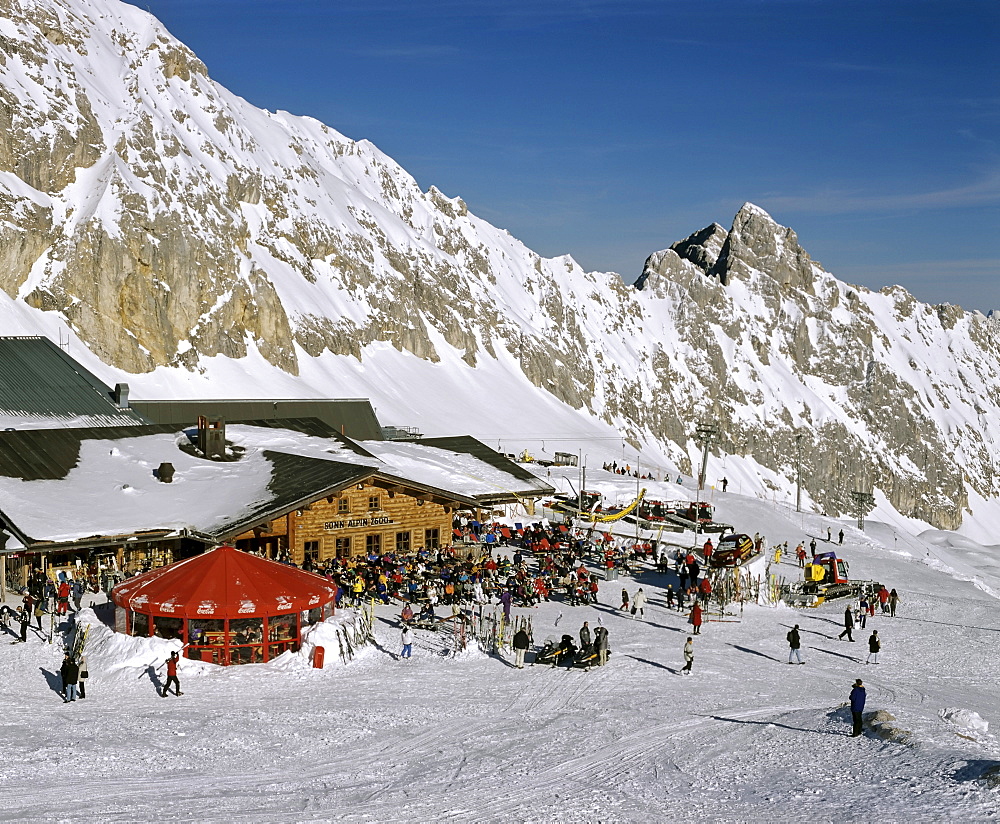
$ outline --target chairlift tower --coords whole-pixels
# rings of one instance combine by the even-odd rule
[[[703,423],[698,425],[696,432],[696,441],[702,445],[703,452],[700,472],[698,476],[698,492],[704,491],[707,472],[707,465],[709,450],[712,443],[716,440],[718,433],[718,427],[713,423]]]
[[[851,495],[854,500],[858,519],[858,528],[863,531],[864,525],[865,515],[873,509],[875,504],[875,499],[873,495],[869,493],[860,491],[852,491]]]

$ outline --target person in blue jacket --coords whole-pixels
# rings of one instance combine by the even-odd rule
[[[853,730],[852,737],[856,737],[862,735],[862,714],[864,709],[866,697],[866,692],[861,679],[857,679],[850,694],[850,702],[853,721]]]

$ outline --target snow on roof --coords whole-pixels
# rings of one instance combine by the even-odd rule
[[[35,542],[71,542],[93,537],[126,535],[139,532],[188,530],[211,535],[231,533],[236,528],[249,528],[255,518],[265,519],[269,509],[327,491],[335,482],[357,480],[350,467],[405,480],[466,499],[533,489],[533,485],[470,455],[412,443],[366,442],[355,452],[352,442],[318,437],[291,430],[248,425],[227,426],[227,440],[244,450],[239,460],[221,462],[204,459],[179,448],[190,441],[186,433],[161,426],[118,429],[104,438],[100,430],[82,430],[75,464],[68,459],[63,474],[49,456],[48,476],[29,480],[15,467],[0,467],[0,512],[20,533]],[[173,483],[161,483],[153,473],[164,462],[174,465]],[[10,437],[40,439],[41,433],[10,433]],[[540,480],[534,485],[540,495],[549,488]],[[321,469],[305,476],[301,468]],[[65,440],[68,430],[61,430],[59,437]],[[288,455],[303,459],[290,462]],[[338,466],[348,471],[338,474]]]
[[[78,463],[63,478],[26,481],[0,475],[0,510],[22,533],[37,541],[72,541],[94,536],[127,534],[141,531],[190,529],[210,532],[274,496],[268,489],[272,474],[270,462],[260,453],[249,454],[239,461],[221,463],[202,459],[179,450],[178,444],[185,434],[156,434],[113,440],[93,439],[81,440]],[[173,463],[176,471],[172,483],[161,483],[152,473],[163,462]]]

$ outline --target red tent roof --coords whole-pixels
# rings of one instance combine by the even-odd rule
[[[116,605],[146,614],[192,618],[232,618],[280,614],[306,610],[326,604],[335,598],[336,587],[320,576],[246,553],[229,546],[222,546],[197,556],[131,578],[114,587],[112,597]]]

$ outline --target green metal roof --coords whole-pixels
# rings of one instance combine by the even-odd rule
[[[61,348],[45,337],[0,337],[0,428],[29,428],[69,426],[117,426],[148,423],[143,416],[131,408],[119,408],[112,399],[111,389],[73,359]]]

